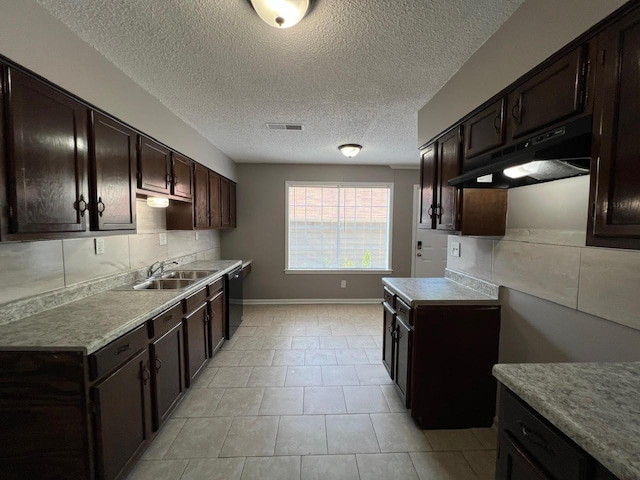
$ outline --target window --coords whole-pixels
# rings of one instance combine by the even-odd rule
[[[351,271],[359,273],[390,272],[391,232],[391,208],[392,184],[368,184],[362,183],[338,184],[303,182],[286,182],[287,219],[286,224],[287,252],[286,273],[307,272],[326,273]]]

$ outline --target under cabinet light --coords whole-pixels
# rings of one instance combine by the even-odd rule
[[[152,208],[167,208],[169,205],[169,198],[147,196],[147,205]]]

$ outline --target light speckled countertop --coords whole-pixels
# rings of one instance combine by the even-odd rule
[[[90,354],[160,313],[219,277],[248,261],[230,260],[228,261],[201,261],[180,265],[180,269],[207,270],[218,270],[214,274],[196,282],[185,290],[112,290],[94,295],[0,326],[0,350],[78,350]]]
[[[495,305],[499,303],[497,291],[495,296],[487,294],[461,284],[448,278],[392,278],[386,277],[382,279],[382,283],[398,294],[403,300],[413,307],[420,305],[439,305],[456,304],[468,302],[472,302],[475,304],[486,304]]]
[[[575,363],[553,364],[495,364],[493,371],[495,377],[585,450],[621,480],[640,480],[640,362],[627,363]]]

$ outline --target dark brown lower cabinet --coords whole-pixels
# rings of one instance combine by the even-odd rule
[[[185,351],[187,352],[187,374],[186,376],[189,386],[207,362],[208,357],[209,329],[209,311],[207,303],[203,303],[198,309],[184,317],[184,329],[186,345]]]
[[[497,478],[507,480],[552,480],[523,450],[521,447],[508,436],[501,441],[499,473]]]
[[[392,379],[394,379],[394,338],[393,336],[395,328],[395,319],[394,317],[395,313],[391,306],[385,302],[383,304],[383,336],[382,359],[382,363]]]
[[[147,367],[149,350],[143,349],[116,370],[90,389],[95,408],[96,454],[98,478],[108,480],[115,479],[143,447],[149,438],[151,429],[150,373]]]
[[[412,396],[411,392],[412,346],[413,329],[404,323],[400,318],[396,316],[395,323],[396,326],[394,331],[395,349],[394,363],[395,365],[395,382],[404,400],[405,405],[408,409],[411,404],[411,400]]]
[[[225,312],[224,291],[220,290],[209,300],[210,318],[210,346],[211,356],[220,349],[225,339]]]

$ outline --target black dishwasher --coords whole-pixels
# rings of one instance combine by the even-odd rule
[[[227,319],[225,336],[227,340],[231,338],[242,321],[243,311],[243,280],[242,267],[239,267],[226,275],[226,293],[226,305]]]

